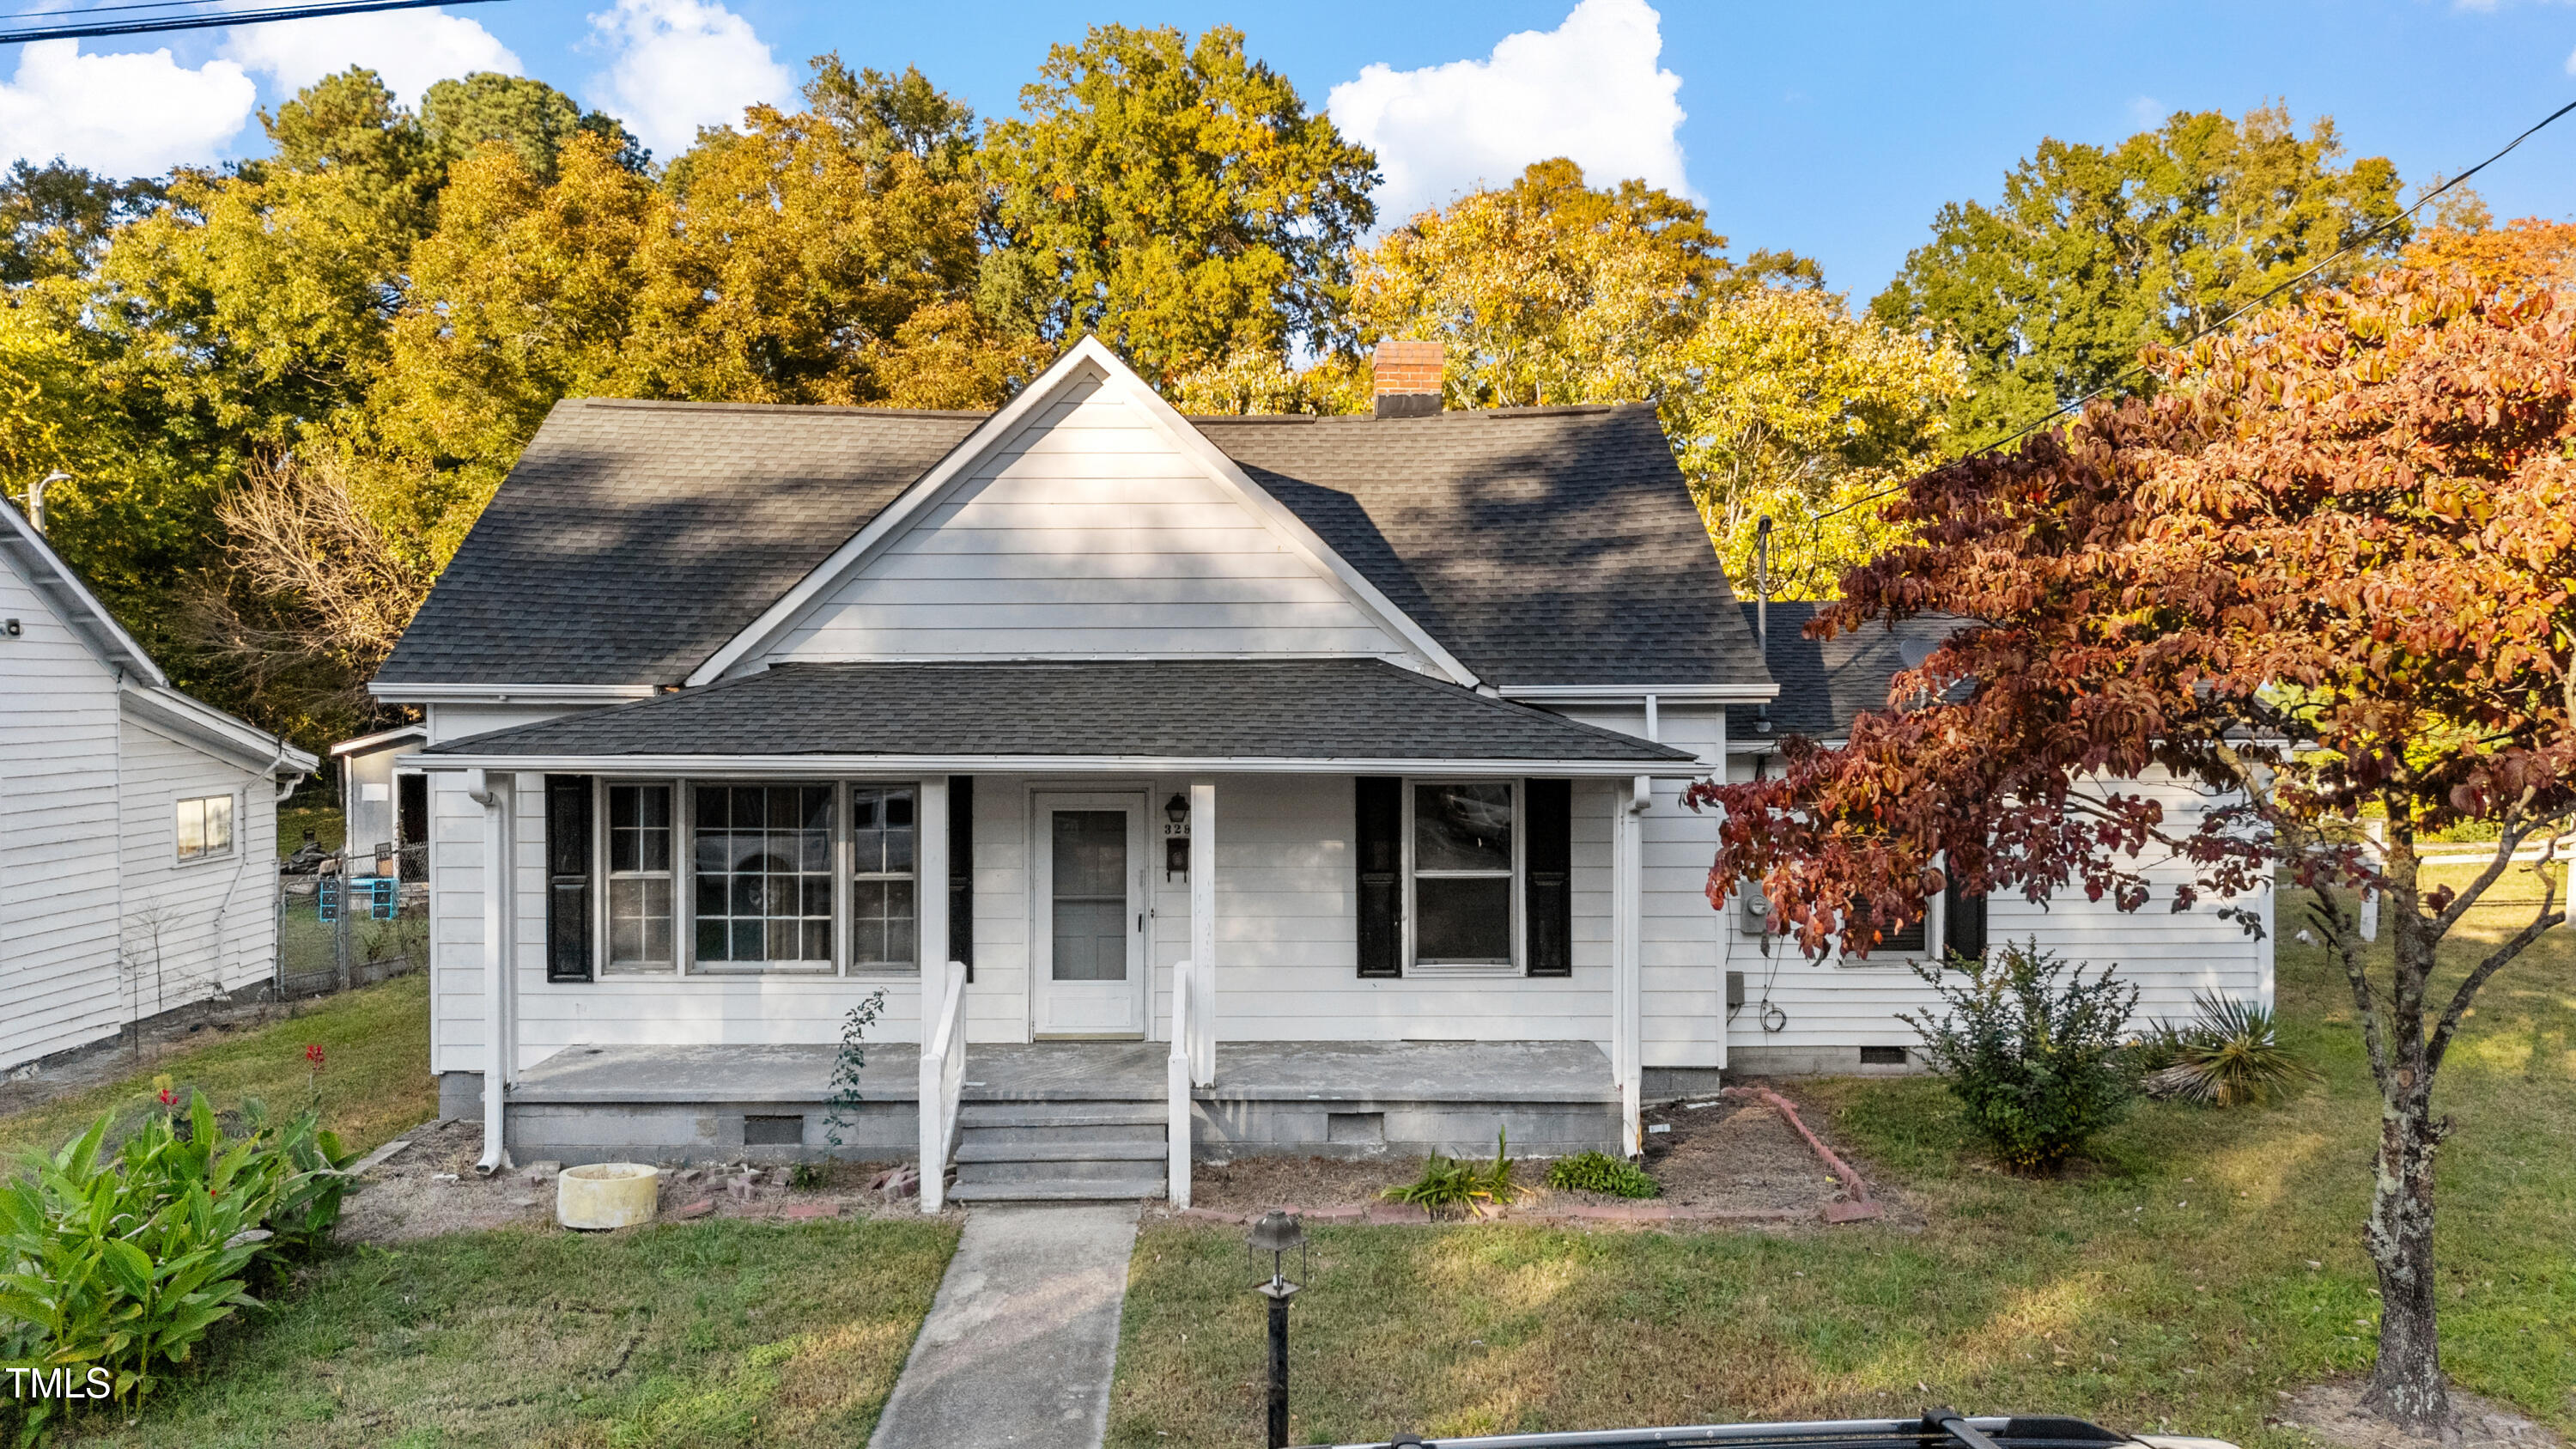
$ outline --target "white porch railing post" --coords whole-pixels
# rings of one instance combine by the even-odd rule
[[[957,1139],[966,1045],[964,1031],[964,964],[951,961],[940,971],[925,970],[923,987],[924,1017],[919,1073],[920,1202],[925,1213],[938,1213],[944,1204],[946,1167]]]
[[[1196,1018],[1202,1014],[1196,1002],[1195,973],[1191,962],[1183,962],[1175,969],[1172,1002],[1172,1038],[1167,1055],[1167,1089],[1169,1104],[1167,1147],[1167,1198],[1172,1209],[1187,1209],[1191,1201],[1193,1038],[1198,1034]]]
[[[1192,1034],[1190,1066],[1194,1085],[1213,1086],[1216,1000],[1217,923],[1216,916],[1217,804],[1215,780],[1202,778],[1191,781],[1190,894],[1191,951],[1185,974],[1196,974],[1194,1013],[1198,1026]],[[1175,1039],[1184,1039],[1176,1022]]]

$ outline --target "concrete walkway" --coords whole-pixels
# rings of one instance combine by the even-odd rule
[[[976,1208],[967,1219],[960,1244],[870,1444],[872,1449],[1097,1449],[1103,1439],[1128,1266],[1136,1232],[1137,1204]]]

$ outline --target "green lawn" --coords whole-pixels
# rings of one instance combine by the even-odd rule
[[[1868,1226],[1799,1232],[1585,1233],[1513,1227],[1317,1228],[1315,1282],[1294,1306],[1292,1442],[1772,1418],[1907,1414],[1944,1401],[1979,1411],[2073,1412],[2128,1429],[2212,1434],[2256,1446],[2291,1446],[2299,1437],[2265,1421],[2282,1391],[2368,1366],[2377,1298],[2359,1238],[2376,1112],[2345,986],[2316,949],[2288,939],[2278,951],[2284,1035],[2328,1075],[2294,1102],[2232,1112],[2152,1104],[2102,1141],[2094,1159],[2061,1181],[2020,1181],[1987,1168],[1939,1083],[1921,1078],[1802,1083],[1870,1170],[1921,1205],[1923,1231]],[[2489,987],[2438,1093],[2459,1127],[2442,1156],[2441,1243],[2446,1361],[2456,1380],[2566,1431],[2576,1428],[2576,934],[2562,930]],[[1261,1318],[1238,1230],[1165,1225],[1141,1237],[1131,1277],[1108,1441],[1120,1447],[1257,1443]],[[2460,948],[2464,958],[2529,908],[2481,909]]]
[[[327,851],[338,851],[342,846],[345,833],[345,819],[340,806],[316,795],[310,803],[291,802],[277,811],[277,854],[282,857],[293,854],[301,845],[304,830],[313,830],[321,847]]]
[[[852,1446],[865,1444],[929,1305],[958,1235],[950,1223],[907,1218],[798,1225],[714,1221],[595,1235],[518,1230],[456,1235],[397,1248],[339,1251],[319,1264],[262,1319],[219,1334],[202,1372],[157,1395],[138,1423],[86,1425],[75,1443],[183,1449],[301,1449],[305,1446],[568,1446]]]
[[[301,1110],[317,1084],[304,1056],[306,1044],[322,1045],[326,1060],[317,1080],[325,1125],[340,1133],[345,1146],[367,1150],[433,1116],[437,1087],[428,1067],[427,976],[414,975],[298,1005],[293,1016],[247,1032],[200,1032],[206,1044],[183,1055],[145,1064],[130,1076],[20,1114],[0,1117],[0,1161],[31,1149],[52,1150],[73,1137],[103,1109],[137,1114],[153,1104],[155,1074],[168,1074],[182,1098],[191,1087],[202,1089],[219,1109],[231,1109],[247,1098],[260,1098],[276,1113]]]

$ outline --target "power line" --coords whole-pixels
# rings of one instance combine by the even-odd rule
[[[2315,275],[2348,253],[2363,246],[2412,217],[2417,211],[2511,152],[2530,137],[2576,109],[2576,102],[2570,102],[2531,126],[2493,154],[2419,198],[2412,206],[2350,241],[2316,263],[2173,345],[2184,349],[2231,324]],[[1962,458],[1974,458],[2010,444],[2120,386],[2147,369],[2142,361],[2078,398],[2062,404],[2009,435],[1973,450]],[[1909,484],[1898,484],[1811,516],[1815,523],[1903,491]]]
[[[70,22],[0,31],[0,45],[53,39],[82,38],[235,26],[453,4],[492,3],[492,0],[324,0],[320,3],[283,5],[246,10],[202,12],[90,23]],[[102,7],[89,11],[38,11],[0,19],[18,19],[51,14],[96,14],[108,11],[166,9],[169,5],[138,4]]]

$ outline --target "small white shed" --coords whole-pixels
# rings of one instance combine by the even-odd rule
[[[312,755],[179,691],[66,563],[14,508],[0,504],[0,1072],[111,1037],[126,1025],[270,978],[275,959],[274,881],[276,806],[318,762]]]

